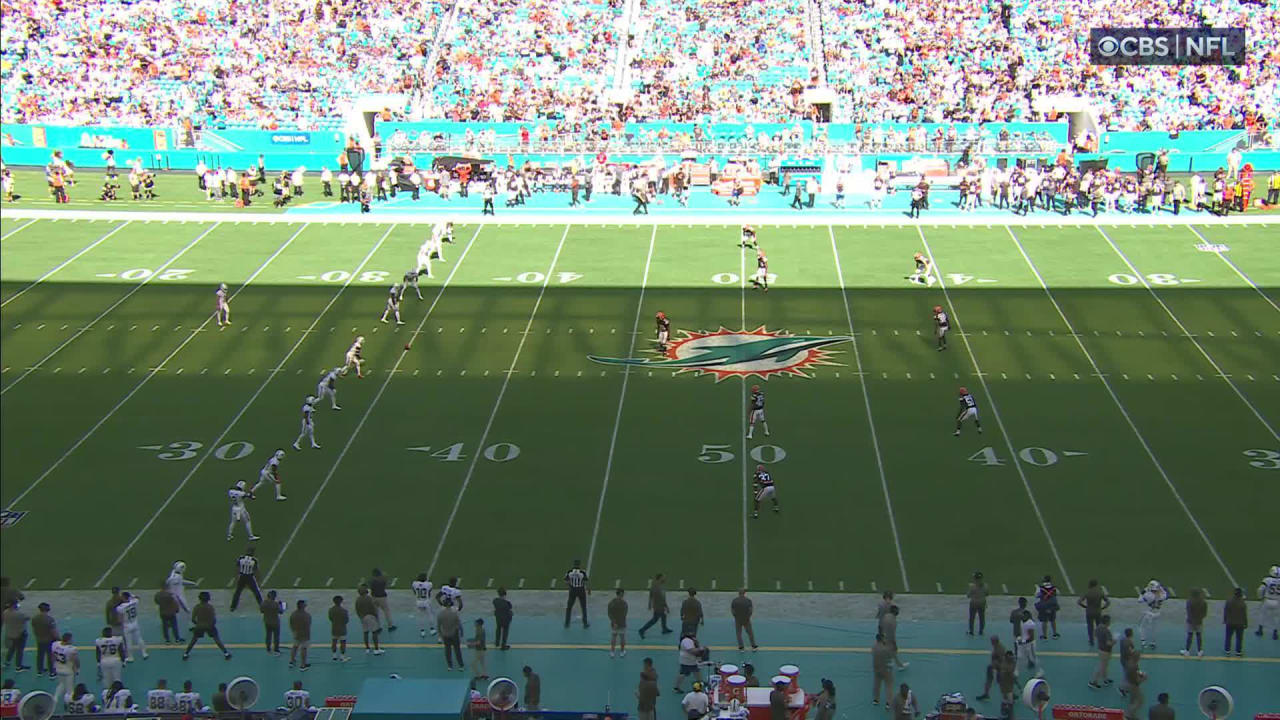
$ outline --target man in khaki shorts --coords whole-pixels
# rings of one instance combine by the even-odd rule
[[[311,619],[310,615],[306,609],[306,600],[297,600],[296,609],[290,616],[289,623],[293,637],[293,642],[289,667],[294,668],[300,654],[302,663],[297,667],[303,672],[311,667],[308,661],[308,653],[310,645]]]
[[[379,655],[385,654],[379,645],[381,627],[375,603],[370,595],[370,591],[367,585],[361,584],[358,589],[358,595],[355,605],[356,614],[360,619],[365,647],[368,654]],[[372,637],[372,645],[369,643]]]

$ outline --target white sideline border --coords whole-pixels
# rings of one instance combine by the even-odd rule
[[[822,211],[789,213],[783,210],[755,211],[708,209],[697,214],[645,216],[642,222],[625,210],[594,214],[590,211],[564,212],[511,211],[499,216],[476,216],[474,208],[355,214],[285,212],[280,214],[219,212],[178,212],[22,209],[5,210],[5,217],[16,219],[62,219],[153,222],[181,222],[350,224],[397,225],[431,224],[445,219],[468,225],[568,225],[588,228],[593,224],[631,226],[721,226],[745,223],[769,226],[826,227],[947,227],[1060,226],[1109,226],[1280,225],[1280,214],[1245,214],[1223,217],[1209,214],[1155,215],[1120,215],[1095,218],[1079,215],[1059,216],[976,215],[942,210],[917,220],[908,220],[899,213],[857,214]]]

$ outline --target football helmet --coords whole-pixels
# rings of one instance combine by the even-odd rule
[[[968,395],[969,393],[966,387],[962,386],[961,386],[958,391],[960,395]]]
[[[942,311],[942,307],[939,305],[933,308],[934,313],[939,315]]]
[[[313,404],[317,402],[317,398],[315,396],[309,395],[306,398],[305,402],[308,404]]]
[[[285,455],[285,451],[282,449],[277,449],[274,454],[275,459],[280,460],[284,459]]]
[[[177,561],[173,563],[172,570],[175,572],[180,574],[185,572],[186,567],[186,563],[182,561]]]
[[[1280,565],[1273,565],[1270,569],[1270,576],[1274,578],[1280,578]]]

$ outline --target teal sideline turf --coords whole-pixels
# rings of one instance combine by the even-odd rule
[[[349,584],[377,565],[403,580],[423,570],[469,583],[549,588],[573,558],[583,558],[599,581],[638,589],[657,570],[698,587],[834,591],[882,588],[960,592],[971,571],[981,568],[995,587],[1021,588],[1048,572],[1077,591],[1096,576],[1118,594],[1155,576],[1177,589],[1201,584],[1217,599],[1278,561],[1263,532],[1280,497],[1280,305],[1280,261],[1273,227],[761,228],[776,282],[768,294],[749,288],[752,258],[737,247],[737,227],[461,226],[421,293],[405,301],[403,327],[378,323],[388,286],[410,267],[428,226],[20,220],[2,219],[2,505],[24,514],[4,530],[4,573],[37,589],[157,582],[173,560],[185,559],[191,576],[222,576],[246,536],[227,544],[225,491],[237,478],[253,482],[269,453],[294,441],[302,399],[359,334],[367,338],[368,377],[339,382],[340,413],[321,405],[316,422],[321,450],[289,451],[281,469],[288,502],[251,502],[260,555],[275,585]],[[653,313],[666,311],[678,332],[755,330],[843,340],[792,357],[827,360],[787,375],[748,379],[595,363],[588,356],[653,358]],[[748,475],[757,462],[767,463],[778,482],[782,513],[748,519]],[[745,440],[745,390],[758,382],[767,393],[771,436]],[[985,433],[952,437],[957,385],[978,398]],[[904,281],[916,250],[932,254],[943,280],[929,289]],[[217,282],[231,286],[234,326],[220,330],[209,321]],[[930,336],[933,305],[952,313],[950,348],[938,353]],[[1196,249],[1205,240],[1231,248],[1220,254]]]

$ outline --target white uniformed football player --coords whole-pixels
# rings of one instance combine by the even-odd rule
[[[403,292],[401,288],[398,284],[393,284],[389,292],[380,322],[387,323],[389,314],[394,314],[397,326],[404,324],[400,316],[400,302]]]
[[[114,636],[110,627],[104,627],[102,636],[95,640],[95,651],[103,685],[109,687],[116,681],[121,679],[122,674],[124,647],[124,638]]]
[[[346,376],[353,367],[356,369],[358,378],[363,378],[362,369],[363,360],[362,355],[362,351],[364,339],[363,336],[358,336],[353,343],[347,352],[345,358],[345,364],[342,371],[342,375]]]
[[[756,232],[752,226],[748,224],[744,224],[741,229],[741,235],[740,246],[745,248],[749,247],[754,249],[758,248]]]
[[[157,680],[157,687],[147,692],[147,703],[146,710],[151,711],[172,711],[177,709],[176,697],[172,690],[167,688],[167,681],[162,678]]]
[[[227,541],[232,539],[234,527],[237,522],[243,522],[246,532],[249,536],[250,541],[255,541],[260,538],[253,533],[249,512],[245,506],[245,499],[253,499],[252,493],[246,489],[246,482],[242,480],[236,483],[228,492],[231,506],[230,511],[230,520],[227,531]]]
[[[1264,633],[1264,626],[1271,627],[1273,640],[1280,639],[1280,564],[1270,567],[1269,575],[1263,579],[1258,589],[1259,596],[1262,600],[1260,620],[1256,635],[1261,637]]]
[[[433,277],[431,270],[431,261],[434,242],[432,238],[428,238],[422,245],[419,250],[417,255],[416,274],[420,277],[424,275],[429,278]]]
[[[436,635],[436,624],[434,607],[432,599],[432,591],[433,585],[428,579],[426,573],[420,573],[410,586],[414,595],[421,638],[425,638],[429,627],[431,635]]]
[[[905,278],[910,281],[925,286],[932,286],[936,281],[933,271],[932,262],[922,253],[916,252],[913,257],[915,265],[915,272]]]
[[[262,484],[269,482],[274,486],[276,501],[283,501],[287,499],[282,493],[282,481],[279,472],[279,467],[286,454],[282,449],[277,449],[260,470],[259,479],[249,491],[255,494]]]
[[[207,711],[208,709],[202,702],[200,694],[193,689],[192,681],[188,680],[184,682],[183,691],[175,694],[175,699],[178,711],[182,713],[191,714]]]
[[[73,692],[80,669],[80,662],[77,649],[73,642],[71,633],[63,633],[60,640],[52,644],[50,653],[54,662],[56,678],[56,684],[54,694],[55,699],[65,700]]]
[[[402,301],[405,290],[412,285],[420,301],[423,299],[418,282],[418,274],[415,269],[411,269],[404,274],[401,285],[400,295]]]
[[[293,444],[293,449],[301,451],[299,443],[305,438],[309,438],[312,449],[320,449],[320,446],[316,443],[314,435],[314,405],[317,399],[313,396],[308,395],[305,400],[301,410],[302,414],[300,434]]]
[[[66,710],[67,714],[89,714],[97,712],[99,709],[97,705],[95,696],[91,693],[85,685],[82,683],[76,686],[75,690],[65,696]]]
[[[0,689],[0,706],[12,706],[16,707],[21,699],[23,693],[15,687],[7,687]],[[10,680],[7,682],[11,683],[14,681]]]
[[[1140,596],[1139,601],[1145,606],[1139,624],[1139,637],[1141,648],[1155,649],[1155,625],[1160,616],[1162,604],[1168,597],[1168,591],[1155,579],[1151,579]]]
[[[137,706],[130,691],[125,687],[121,681],[117,681],[102,691],[102,711],[110,713],[123,713],[136,710]]]
[[[117,615],[121,620],[123,628],[123,637],[127,650],[126,662],[133,662],[135,654],[140,653],[144,660],[149,658],[139,623],[140,603],[137,597],[128,592],[124,592],[121,596],[123,601],[115,607]]]
[[[221,283],[215,293],[215,319],[219,327],[231,325],[229,318],[230,312],[227,284]]]
[[[301,681],[294,681],[292,689],[284,693],[284,705],[289,711],[300,710],[306,710],[311,708],[311,702],[309,692],[303,689]]]
[[[318,401],[328,397],[331,402],[331,409],[338,411],[342,409],[336,404],[336,381],[342,374],[343,367],[336,367],[331,370],[327,371],[322,377],[317,386],[316,395]]]
[[[165,582],[165,588],[177,601],[181,611],[190,612],[189,606],[186,602],[184,594],[185,587],[189,586],[194,587],[197,583],[185,579],[184,575],[186,568],[185,562],[177,561],[173,563],[171,571]]]
[[[459,587],[458,577],[451,577],[446,584],[442,585],[437,593],[437,599],[443,607],[447,600],[454,610],[461,613],[463,608],[463,594]]]

